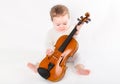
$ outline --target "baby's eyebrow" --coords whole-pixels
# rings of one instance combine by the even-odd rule
[[[63,24],[67,24],[69,22],[63,22]]]

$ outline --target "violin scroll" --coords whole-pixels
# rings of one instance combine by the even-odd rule
[[[89,19],[90,15],[87,11],[85,14],[85,17],[82,16],[76,20],[80,21],[78,23],[78,25],[85,23],[83,22],[89,23],[87,22],[91,21],[90,17]]]

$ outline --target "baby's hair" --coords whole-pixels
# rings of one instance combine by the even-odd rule
[[[51,19],[53,22],[53,17],[63,16],[67,14],[68,14],[69,18],[70,16],[69,15],[69,11],[67,7],[64,5],[59,5],[61,4],[57,5],[56,5],[51,8],[50,13]]]

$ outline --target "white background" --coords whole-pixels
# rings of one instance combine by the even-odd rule
[[[120,73],[120,60],[119,62],[120,56],[120,23],[120,9],[119,0],[42,0],[44,1],[38,0],[0,0],[0,84],[54,84],[51,82],[47,81],[43,79],[37,74],[33,73],[32,71],[27,68],[26,63],[31,62],[35,63],[42,59],[43,58],[45,54],[44,41],[45,43],[45,37],[48,29],[52,27],[52,23],[51,23],[49,14],[50,8],[56,4],[63,4],[67,6],[69,8],[71,16],[71,24],[75,24],[77,21],[76,19],[81,16],[86,12],[90,13],[91,22],[87,24],[83,25],[83,26],[80,32],[80,47],[79,47],[81,55],[86,57],[86,68],[88,68],[91,70],[91,74],[88,76],[80,76],[74,73],[74,71],[70,68],[68,68],[65,76],[61,81],[54,83],[57,84],[68,84],[66,83],[73,84],[77,83],[86,84],[107,84],[105,83],[114,84],[120,84],[120,79],[119,81]]]

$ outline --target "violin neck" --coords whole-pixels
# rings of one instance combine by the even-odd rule
[[[84,22],[89,23],[87,22],[91,20],[88,18],[90,16],[88,12],[85,14],[85,17],[81,16],[81,19],[78,18],[79,21],[72,31],[65,40],[59,48],[58,50],[61,52],[63,52],[69,43],[72,39],[73,35],[76,33],[77,29],[76,29],[78,25],[80,25],[84,23]]]
[[[59,48],[58,50],[61,52],[64,52],[65,49],[71,40],[74,34],[76,33],[77,29],[76,30],[77,24],[75,27],[65,40]]]

